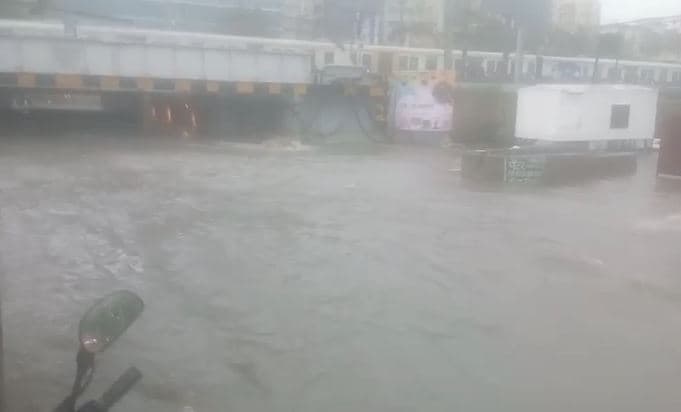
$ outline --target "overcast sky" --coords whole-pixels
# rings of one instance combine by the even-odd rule
[[[636,19],[640,18],[666,16],[671,15],[681,15],[681,0],[601,0],[602,6],[602,23],[609,23]]]

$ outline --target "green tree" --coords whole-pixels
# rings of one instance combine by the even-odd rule
[[[603,57],[614,58],[616,62],[615,67],[616,72],[618,69],[618,62],[621,57],[624,46],[624,36],[620,33],[603,33],[598,36],[598,40],[596,48],[596,55],[593,74],[592,81],[596,81],[597,77],[600,58]]]
[[[597,49],[598,55],[603,57],[618,58],[621,56],[623,50],[624,44],[624,37],[619,33],[604,33],[599,36],[598,44]]]
[[[665,32],[662,41],[663,49],[676,57],[676,59],[681,59],[681,33],[675,31],[669,30]]]
[[[483,0],[483,7],[492,12],[500,15],[504,17],[515,26],[523,28],[533,35],[542,35],[547,32],[550,26],[552,0]]]
[[[368,32],[369,41],[373,42],[377,32],[377,17],[383,13],[385,2],[384,0],[360,0],[356,6],[356,36],[360,37],[366,28]]]
[[[468,50],[497,51],[506,51],[511,49],[513,34],[511,28],[507,23],[505,17],[485,7],[482,0],[450,0],[444,3],[448,6],[445,10],[445,31],[443,35],[446,52],[445,57],[451,61],[451,49],[458,49],[462,51],[461,65],[457,67],[457,76],[465,81],[468,73]]]
[[[681,59],[681,33],[674,30],[667,30],[659,31],[647,30],[639,35],[639,41],[635,50],[637,55],[652,60],[662,59],[667,60],[676,60]]]
[[[578,56],[591,55],[596,47],[594,45],[596,41],[595,35],[585,30],[579,30],[575,32],[571,32],[559,29],[554,29],[548,33],[546,40],[545,48],[549,53],[561,56]]]
[[[323,27],[325,36],[330,40],[340,45],[346,41],[353,40],[356,34],[356,22],[358,11],[358,1],[340,0],[325,0],[324,5]]]
[[[648,58],[656,58],[663,52],[664,48],[663,39],[665,34],[649,30],[648,30],[641,34],[637,50],[635,50],[636,54]]]
[[[387,37],[403,46],[412,46],[419,43],[427,44],[431,47],[433,43],[439,43],[441,38],[442,33],[438,33],[431,14],[432,10],[424,0],[396,0],[399,11],[399,24]],[[448,7],[447,3],[443,4]]]
[[[451,49],[455,47],[462,50],[462,63],[457,76],[465,81],[467,72],[468,62],[468,50],[479,37],[479,29],[482,24],[483,16],[479,9],[475,7],[477,2],[474,0],[452,0],[447,3],[449,7],[445,10],[446,16],[445,40],[446,50],[446,58],[451,60]]]
[[[273,15],[257,8],[237,8],[235,9],[226,11],[224,16],[222,25],[224,33],[236,35],[264,37],[277,37],[277,25]]]
[[[462,80],[466,80],[468,69],[468,50],[492,51],[497,52],[502,51],[507,52],[511,50],[513,43],[513,30],[503,17],[474,6],[478,2],[474,1],[460,2],[458,9],[454,9],[455,14],[448,25],[447,40],[450,48],[462,50],[462,57],[458,75]]]
[[[384,6],[384,0],[324,0],[323,6],[324,10],[321,27],[322,25],[324,35],[330,40],[335,42],[340,45],[345,42],[357,40],[367,28],[371,41],[375,37],[377,29],[376,25],[378,16],[382,13]]]
[[[21,19],[29,17],[33,9],[36,9],[38,6],[38,0],[5,0],[0,2],[0,15],[4,18],[17,18]]]
[[[544,41],[544,37],[550,26],[552,1],[550,0],[483,0],[484,7],[489,10],[502,16],[506,22],[516,32],[516,61],[519,62],[524,50],[525,44],[525,40],[535,48],[539,50]],[[511,50],[504,50],[504,60],[507,67],[508,65],[508,57]],[[520,75],[520,71],[516,69],[516,80],[518,80]]]

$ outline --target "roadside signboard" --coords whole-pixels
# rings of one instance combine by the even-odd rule
[[[505,162],[504,181],[507,183],[536,183],[540,182],[544,175],[545,171],[546,157],[542,155],[530,155],[526,156],[509,156],[505,158]]]

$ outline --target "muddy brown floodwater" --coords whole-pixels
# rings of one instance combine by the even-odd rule
[[[196,411],[374,411],[668,411],[681,409],[681,194],[655,190],[655,155],[643,155],[636,176],[570,186],[524,190],[484,190],[463,185],[457,172],[457,153],[433,149],[385,147],[366,153],[265,150],[221,143],[82,136],[75,138],[5,139],[0,142],[0,250],[6,345],[7,388],[10,411],[48,411],[66,393],[73,375],[77,320],[96,297],[124,288],[136,291],[146,300],[146,311],[134,326],[101,357],[90,396],[96,396],[131,363],[143,371],[144,381],[114,410],[160,412],[181,411],[188,405]]]

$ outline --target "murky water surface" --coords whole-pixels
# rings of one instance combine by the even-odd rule
[[[138,292],[146,300],[146,311],[128,333],[100,357],[91,396],[96,396],[131,363],[145,372],[144,380],[115,410],[167,412],[190,406],[197,411],[612,411],[668,411],[681,409],[681,194],[655,190],[654,156],[643,156],[637,176],[566,187],[529,190],[482,190],[465,186],[455,171],[458,161],[454,152],[387,147],[369,154],[256,150],[212,142],[175,142],[83,137],[75,139],[12,139],[0,142],[0,249],[9,405],[12,411],[50,410],[67,391],[73,371],[78,318],[95,298],[122,287]]]

